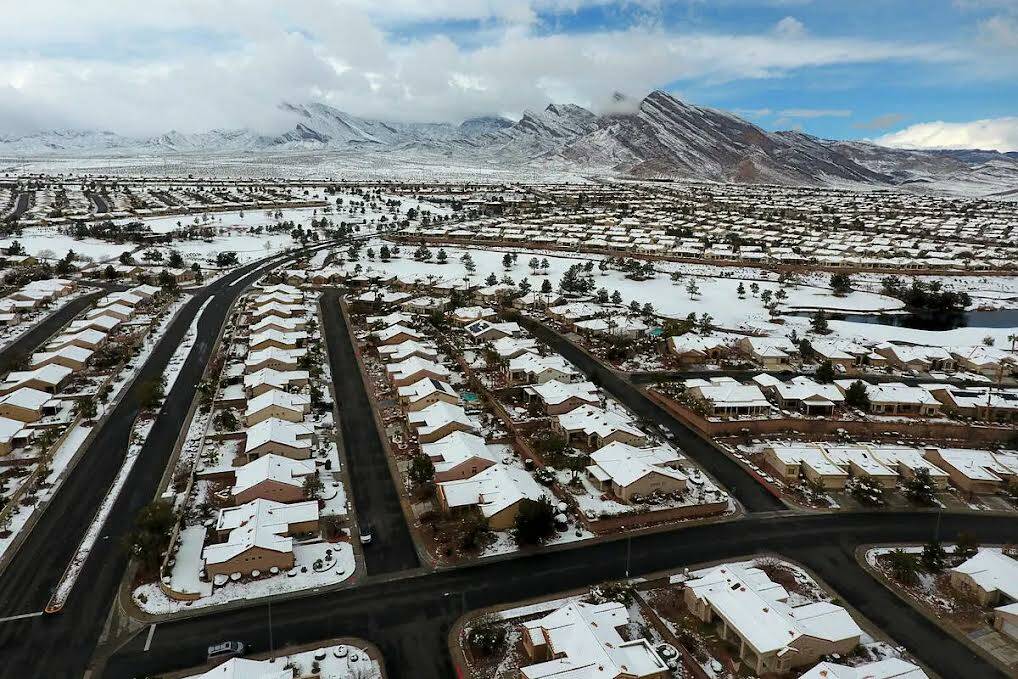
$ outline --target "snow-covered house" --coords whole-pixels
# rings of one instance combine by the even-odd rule
[[[855,666],[851,666],[826,662],[821,662],[805,673],[800,675],[798,679],[929,679],[928,675],[918,666],[896,657],[888,657],[877,661]]]
[[[273,316],[280,318],[291,318],[304,317],[306,314],[306,308],[301,304],[281,304],[277,302],[270,302],[249,310],[248,316],[248,324],[254,324],[266,318]]]
[[[439,363],[414,356],[400,362],[387,364],[386,369],[388,376],[394,386],[400,387],[409,385],[423,379],[430,378],[437,380],[447,380],[451,373],[449,369]]]
[[[1018,480],[1018,451],[1001,451],[993,452],[985,450],[927,447],[924,451],[924,457],[932,463],[949,474],[951,482],[954,486],[969,494],[982,494],[993,493],[1001,488]]]
[[[601,401],[600,391],[593,383],[585,381],[581,382],[563,382],[556,379],[540,384],[527,385],[522,389],[532,402],[539,402],[546,415],[553,416],[563,414],[583,405],[599,405]]]
[[[67,328],[67,332],[76,332],[87,329],[93,329],[108,333],[120,326],[123,321],[121,318],[110,315],[101,314],[97,316],[90,316],[72,321]]]
[[[261,499],[257,499],[245,504],[221,510],[216,526],[216,533],[226,538],[223,542],[206,545],[202,552],[206,572],[209,577],[236,573],[249,574],[255,571],[267,573],[273,568],[288,570],[294,567],[293,541],[291,536],[318,532],[319,528],[319,512],[317,500],[287,504]]]
[[[412,357],[417,357],[434,362],[438,360],[438,353],[436,347],[430,343],[423,343],[416,340],[408,340],[399,344],[378,346],[378,350],[379,356],[385,361],[389,363],[398,363],[406,360]]]
[[[468,307],[460,307],[453,310],[450,315],[452,322],[461,326],[466,326],[478,320],[488,320],[497,316],[496,310],[490,308],[478,306],[472,306]]]
[[[366,323],[374,328],[381,329],[397,325],[407,325],[413,322],[413,317],[408,314],[401,312],[394,312],[384,315],[372,316],[366,317]]]
[[[418,331],[400,324],[396,324],[371,333],[378,345],[397,345],[409,340],[423,341],[424,337]]]
[[[297,370],[302,357],[307,354],[307,349],[302,347],[295,349],[285,349],[269,348],[250,352],[245,359],[244,366],[244,372],[249,375],[267,368],[283,372]]]
[[[625,606],[616,602],[595,604],[578,601],[570,603],[543,617],[522,623],[523,648],[532,664],[520,668],[520,679],[594,678],[603,679],[665,679],[671,676],[669,668],[646,639],[642,638],[627,641],[618,630],[629,625],[630,617]]]
[[[594,406],[585,405],[558,416],[552,420],[552,428],[565,438],[567,443],[591,450],[596,450],[610,443],[617,441],[639,447],[647,444],[646,436],[629,417]]]
[[[870,403],[869,412],[873,414],[896,416],[910,416],[933,417],[937,416],[944,405],[926,389],[918,386],[912,386],[899,382],[887,382],[875,384],[866,384],[866,391]],[[856,380],[849,380],[835,380],[835,383],[843,393],[847,393],[848,389]]]
[[[508,361],[525,353],[537,354],[539,353],[537,341],[529,337],[524,338],[506,337],[502,337],[491,342],[491,348],[496,353],[500,360]]]
[[[304,345],[308,338],[307,332],[301,331],[283,332],[272,329],[266,329],[257,333],[253,333],[249,336],[248,341],[249,350],[256,351],[271,348],[286,350],[295,349]]]
[[[672,448],[665,446],[639,448],[622,442],[613,442],[590,454],[592,463],[586,470],[591,479],[603,490],[611,490],[615,496],[628,503],[635,496],[646,496],[656,492],[680,492],[686,489],[687,476],[678,469],[681,458]]]
[[[946,384],[922,385],[928,391],[939,401],[944,404],[946,410],[955,414],[976,419],[1007,423],[1008,422],[1018,422],[1018,389],[1011,389],[988,386],[964,387]]]
[[[667,352],[675,357],[682,364],[690,365],[719,360],[729,351],[730,347],[728,343],[720,337],[695,335],[691,333],[668,337],[666,341]]]
[[[860,642],[862,631],[844,608],[825,601],[796,606],[788,605],[788,592],[759,569],[735,564],[725,564],[711,569],[685,583],[684,600],[690,612],[705,623],[717,622],[720,637],[733,643],[738,650],[739,656],[755,673],[782,672],[813,663],[826,655],[850,653]]]
[[[765,369],[783,369],[791,366],[794,358],[798,353],[798,349],[791,341],[784,337],[743,337],[736,345],[740,352],[755,361]]]
[[[706,404],[708,415],[715,417],[758,417],[768,414],[772,407],[756,384],[744,385],[733,380],[702,383],[689,383],[686,393],[690,399],[698,400]]]
[[[274,418],[267,418],[248,428],[246,435],[244,454],[249,461],[270,453],[280,455],[293,459],[306,459],[310,458],[313,434],[312,430],[302,424]]]
[[[544,496],[544,490],[527,471],[520,468],[497,463],[468,478],[438,483],[436,488],[440,506],[446,511],[468,507],[476,507],[488,521],[489,527],[493,530],[505,530],[513,526],[521,504],[525,500],[537,501]]]
[[[440,401],[418,411],[406,412],[408,425],[416,434],[420,443],[431,443],[439,440],[455,431],[477,432],[480,426],[473,418],[469,417],[461,406],[449,404]]]
[[[541,384],[554,380],[562,382],[571,382],[580,381],[583,377],[582,373],[564,358],[556,354],[548,356],[542,356],[528,352],[509,360],[506,367],[509,380],[514,383],[535,384]]]
[[[933,370],[938,371],[955,369],[955,361],[950,352],[942,347],[933,347],[885,343],[876,347],[875,352],[885,357],[892,366],[900,370],[911,370],[927,372]]]
[[[285,503],[299,502],[306,499],[303,485],[305,479],[316,472],[315,463],[310,460],[296,460],[273,454],[267,454],[232,470],[234,475],[234,481],[230,492],[235,505],[241,505],[256,499],[262,499]]]
[[[456,391],[446,382],[430,377],[425,377],[409,385],[398,387],[397,391],[399,400],[406,412],[417,411],[439,402],[443,402],[454,405],[459,403],[459,397]]]
[[[27,387],[21,387],[0,397],[0,416],[25,423],[36,422],[44,416],[46,407],[53,396],[40,390]]]
[[[286,333],[304,331],[307,326],[307,318],[304,316],[284,317],[275,315],[269,315],[262,318],[258,321],[250,325],[250,330],[252,335],[258,334],[266,331],[273,330]]]
[[[35,369],[26,371],[17,371],[9,373],[0,386],[0,395],[9,393],[23,387],[27,387],[52,394],[57,393],[70,379],[74,372],[71,368],[53,363]]]
[[[995,379],[999,374],[1005,375],[1018,369],[1018,355],[1000,348],[990,347],[981,344],[976,346],[950,348],[949,352],[961,369],[982,374]]]
[[[250,427],[270,418],[274,418],[291,422],[303,422],[306,416],[310,411],[311,399],[307,394],[293,393],[275,389],[266,391],[248,400],[244,415],[245,424]]]
[[[834,384],[822,384],[806,376],[797,376],[786,382],[778,381],[764,390],[773,394],[778,403],[782,408],[789,409],[793,408],[800,410],[807,415],[831,415],[836,408],[844,403],[845,397],[842,391]]]
[[[573,324],[576,331],[596,336],[603,336],[630,339],[636,339],[647,334],[649,326],[638,318],[617,315],[600,318],[595,318],[577,321]]]
[[[513,337],[522,334],[522,329],[516,322],[494,322],[487,320],[476,320],[465,326],[465,330],[475,341],[492,341],[504,338]]]
[[[29,366],[34,369],[51,364],[59,365],[76,370],[82,370],[94,354],[93,350],[79,346],[69,345],[53,351],[36,352],[29,358]]]
[[[82,347],[91,350],[95,350],[107,340],[107,333],[93,328],[89,328],[73,332],[69,332],[59,335],[47,344],[47,350],[53,351],[72,346]]]
[[[793,445],[771,445],[764,449],[764,458],[772,470],[787,483],[792,484],[796,483],[801,475],[809,481],[822,487],[826,490],[840,490],[844,487],[849,475],[847,471],[828,458],[822,446],[814,444],[795,444]]]
[[[434,480],[440,482],[469,478],[500,461],[496,447],[490,446],[478,435],[463,431],[455,431],[432,443],[426,443],[421,446],[421,452],[432,460],[435,470]]]
[[[309,372],[304,370],[282,371],[271,368],[264,368],[244,376],[244,391],[248,398],[258,396],[270,390],[288,390],[293,388],[306,386],[309,382],[310,376]]]

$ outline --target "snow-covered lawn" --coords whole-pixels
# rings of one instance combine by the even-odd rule
[[[20,236],[0,239],[0,247],[7,247],[14,241],[19,241],[29,255],[37,256],[41,253],[59,258],[64,256],[70,250],[80,255],[102,262],[116,259],[121,253],[134,250],[138,245],[129,243],[118,244],[93,238],[76,239],[67,234],[60,233],[55,226],[33,226],[24,228]]]
[[[377,256],[383,241],[375,239],[367,243],[358,263],[346,262],[346,268],[351,269],[359,263],[366,272],[375,271],[402,276],[433,276],[440,280],[462,282],[468,273],[460,257],[468,251],[477,269],[468,279],[472,285],[482,285],[490,272],[500,279],[507,274],[517,283],[526,276],[535,290],[539,289],[544,279],[548,278],[556,289],[563,273],[572,265],[592,261],[596,264],[592,272],[596,287],[619,292],[626,304],[633,300],[652,303],[656,312],[669,317],[683,318],[691,313],[712,315],[717,325],[736,328],[751,320],[767,320],[769,315],[759,294],[753,295],[748,288],[755,282],[762,294],[766,289],[774,293],[782,287],[774,280],[762,280],[760,272],[750,269],[733,269],[669,262],[655,262],[660,272],[651,279],[639,281],[626,278],[623,272],[612,269],[602,273],[596,265],[603,257],[597,255],[579,256],[520,251],[516,262],[508,271],[502,264],[505,250],[446,247],[447,264],[435,262],[439,248],[431,246],[432,260],[428,262],[413,260],[414,246],[400,244],[400,257],[382,263]],[[898,300],[873,292],[855,291],[841,297],[835,296],[828,286],[787,286],[784,306],[790,309],[823,309],[845,312],[870,312],[900,310],[904,305]],[[532,257],[548,260],[549,267],[536,273],[528,266]],[[691,296],[685,287],[694,280],[700,292]],[[377,257],[372,261],[364,253],[368,247],[374,249]],[[682,278],[677,282],[671,281],[671,271],[682,273]],[[737,292],[740,282],[747,291],[741,300]]]
[[[336,645],[278,656],[271,660],[265,660],[264,676],[276,676],[275,672],[282,672],[288,668],[292,668],[292,676],[299,677],[314,676],[320,679],[381,679],[382,675],[380,664],[371,658],[366,651],[358,647],[349,645]],[[196,679],[202,675],[193,675],[184,679]]]
[[[293,551],[296,565],[293,570],[272,575],[267,573],[256,579],[248,578],[237,581],[230,581],[218,587],[198,580],[197,575],[204,567],[200,547],[195,545],[197,531],[189,533],[190,547],[176,553],[170,582],[181,582],[202,592],[203,597],[193,602],[182,602],[168,598],[156,583],[143,584],[134,590],[132,596],[139,608],[149,614],[162,615],[226,604],[234,601],[259,599],[265,597],[291,593],[319,587],[335,586],[347,580],[354,574],[356,565],[353,548],[349,542],[328,543],[320,541],[304,543],[294,542]]]

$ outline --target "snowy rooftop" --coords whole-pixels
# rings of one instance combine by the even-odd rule
[[[544,490],[525,469],[497,463],[468,479],[443,482],[439,484],[449,507],[478,506],[485,517],[493,516],[523,499],[538,500],[544,496]]]
[[[545,679],[565,677],[583,679],[656,676],[667,671],[667,666],[645,638],[626,642],[617,630],[629,624],[630,618],[627,610],[622,604],[615,602],[596,604],[573,602],[539,619],[525,622],[524,627],[531,637],[548,646],[550,656],[555,659],[520,668],[521,676],[527,679]]]

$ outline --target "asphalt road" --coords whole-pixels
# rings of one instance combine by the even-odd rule
[[[735,462],[703,440],[699,435],[652,401],[637,387],[587,354],[570,341],[547,326],[520,314],[517,319],[536,336],[548,344],[636,414],[659,426],[663,426],[672,433],[674,442],[691,458],[727,489],[743,506],[747,511],[772,511],[786,509],[784,504],[743,471]]]
[[[277,603],[272,606],[272,635],[276,648],[345,635],[362,637],[380,646],[390,679],[447,679],[456,676],[445,647],[450,626],[464,611],[567,591],[624,576],[627,540],[620,539],[394,580],[372,579],[359,587]],[[800,561],[836,589],[841,600],[863,613],[945,679],[1003,676],[957,641],[944,635],[935,625],[920,616],[856,565],[852,553],[861,543],[926,540],[933,534],[937,521],[935,513],[804,515],[783,512],[723,523],[632,537],[630,567],[633,576],[678,569],[688,565],[774,551]],[[258,607],[158,625],[148,650],[143,650],[148,634],[139,634],[110,660],[102,676],[119,679],[202,664],[207,644],[226,639],[242,640],[255,652],[269,650],[268,608]],[[1013,518],[983,517],[975,521],[966,515],[943,515],[939,532],[947,539],[963,528],[987,542],[1013,540],[1018,532]]]
[[[106,291],[99,291],[82,296],[70,301],[44,319],[23,335],[0,351],[0,366],[18,366],[23,360],[36,351],[54,334],[66,324],[94,302],[98,296],[104,295]]]
[[[13,222],[19,219],[31,206],[31,192],[20,192],[17,196],[14,202],[14,207],[4,218],[4,220]]]
[[[139,411],[138,399],[141,382],[160,376],[201,306],[211,299],[198,324],[198,338],[162,407],[158,419],[90,555],[82,567],[80,578],[61,613],[0,623],[0,677],[54,676],[59,677],[81,676],[92,655],[127,562],[127,556],[121,545],[139,509],[152,500],[159,482],[229,308],[241,291],[274,264],[256,263],[241,268],[199,291],[184,307],[140,371],[138,376],[40,519],[0,579],[0,618],[42,611],[125,458],[131,425]]]
[[[95,214],[103,214],[111,211],[110,205],[106,197],[102,192],[93,190],[84,191],[84,195],[93,203]]]
[[[357,518],[363,527],[365,522],[372,524],[373,540],[363,551],[368,575],[376,575],[417,568],[419,562],[413,541],[403,515],[399,498],[390,473],[386,452],[374,424],[371,404],[360,375],[349,330],[340,310],[339,293],[335,290],[325,290],[321,299],[325,334],[336,396]]]

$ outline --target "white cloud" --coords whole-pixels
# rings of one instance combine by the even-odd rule
[[[774,29],[775,34],[781,37],[790,39],[801,38],[806,34],[806,30],[804,24],[793,16],[786,16],[777,22]]]
[[[667,30],[650,20],[619,29],[566,33],[533,24],[539,11],[569,12],[594,4],[619,4],[613,0],[308,0],[283,4],[270,0],[164,0],[139,6],[134,0],[32,0],[7,8],[0,26],[0,135],[55,127],[101,128],[136,134],[246,126],[269,132],[287,124],[277,109],[278,102],[319,100],[355,114],[398,120],[455,120],[486,113],[516,114],[555,101],[598,107],[615,90],[635,96],[675,81],[722,83],[739,79],[776,78],[808,67],[892,61],[962,63],[967,55],[945,46],[803,35],[790,16],[782,33],[736,34]],[[398,29],[414,23],[473,19],[482,23],[467,39],[451,39],[440,30],[409,34]],[[655,0],[624,3],[654,10]]]
[[[1018,48],[1018,17],[1012,16],[998,15],[989,18],[979,24],[980,36],[991,45],[1010,49]]]
[[[952,123],[940,121],[916,124],[899,131],[882,136],[874,140],[878,144],[903,148],[930,149],[974,149],[995,150],[1003,152],[1018,150],[1018,117],[1003,117],[962,123]]]

